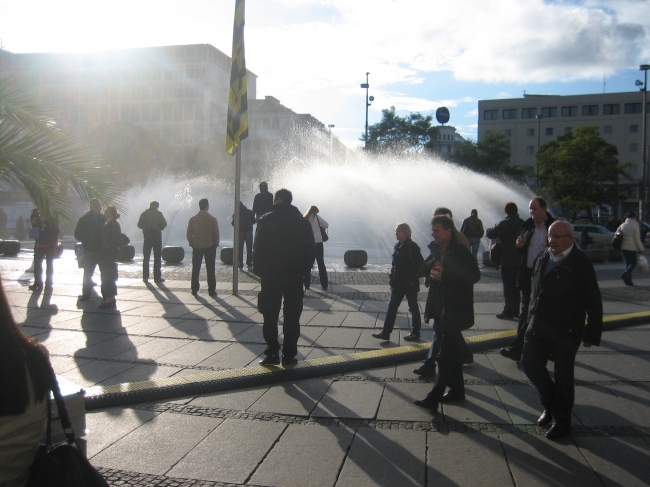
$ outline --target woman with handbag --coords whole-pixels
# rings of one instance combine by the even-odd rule
[[[30,467],[36,454],[46,418],[46,398],[51,386],[51,376],[47,350],[35,341],[27,337],[16,324],[0,280],[0,486],[24,486],[27,479]]]
[[[325,291],[328,287],[328,278],[324,261],[324,249],[323,242],[328,240],[329,238],[325,229],[329,228],[329,224],[323,218],[318,216],[319,210],[316,206],[310,206],[310,207],[303,217],[311,222],[315,243],[315,260],[318,265],[319,274],[321,286]]]
[[[623,236],[620,249],[623,254],[626,266],[625,270],[621,276],[625,284],[629,286],[633,286],[632,279],[632,272],[637,264],[637,252],[644,254],[644,247],[640,238],[640,229],[634,212],[627,213],[625,222],[616,230],[621,232]]]
[[[394,326],[398,309],[404,297],[406,296],[412,321],[412,331],[403,338],[407,341],[414,341],[420,339],[421,317],[417,299],[419,290],[419,272],[424,261],[419,246],[411,240],[411,227],[405,223],[399,223],[395,231],[398,242],[395,244],[389,281],[391,294],[382,331],[371,336],[383,340],[389,340]]]
[[[42,277],[43,271],[43,260],[46,260],[46,279],[45,283],[46,289],[52,289],[53,273],[53,266],[54,252],[58,243],[57,239],[59,232],[58,224],[50,217],[45,214],[45,211],[39,208],[36,216],[32,218],[32,230],[38,229],[34,251],[34,283],[28,287],[31,291],[37,291],[43,289],[43,281]]]
[[[102,247],[100,253],[99,265],[101,274],[101,291],[104,299],[98,308],[103,309],[111,307],[116,308],[116,301],[117,287],[116,283],[118,275],[117,266],[121,233],[121,228],[117,220],[121,217],[113,205],[108,205],[104,212],[104,217],[106,221],[101,231],[101,237]]]

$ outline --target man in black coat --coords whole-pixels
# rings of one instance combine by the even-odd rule
[[[263,365],[278,365],[280,347],[278,339],[278,320],[282,301],[284,297],[282,365],[290,365],[296,362],[297,344],[300,334],[300,318],[303,307],[303,284],[308,288],[315,251],[314,236],[310,222],[304,218],[298,209],[292,205],[292,193],[286,189],[280,189],[275,194],[272,208],[258,222],[254,244],[253,272],[261,278],[261,292],[258,298],[258,308],[264,317],[263,335],[267,345],[265,352],[266,358],[258,362]]]
[[[500,319],[515,319],[519,318],[520,295],[517,286],[517,277],[518,271],[522,258],[516,247],[516,240],[520,233],[523,222],[522,218],[519,218],[517,205],[513,202],[507,202],[504,207],[506,218],[494,226],[496,227],[486,230],[486,236],[491,239],[498,239],[502,247],[501,254],[501,260],[499,264],[501,273],[503,287],[504,301],[505,301],[503,311],[495,316]]]
[[[432,317],[434,321],[436,337],[439,344],[437,359],[439,369],[433,389],[423,400],[415,400],[415,404],[435,412],[440,402],[447,402],[465,399],[464,385],[460,347],[464,340],[462,332],[474,325],[473,286],[480,278],[480,272],[476,261],[468,249],[456,241],[453,221],[447,216],[437,216],[431,221],[432,235],[437,246],[438,252],[428,257],[422,269],[429,269],[431,283],[425,310],[425,319]],[[450,392],[444,393],[448,386]]]
[[[544,411],[537,422],[541,426],[554,422],[545,435],[551,440],[570,434],[572,409],[574,401],[574,369],[575,357],[581,341],[585,347],[600,344],[602,325],[602,302],[595,272],[589,258],[575,246],[573,230],[569,222],[557,221],[551,225],[548,232],[549,248],[541,253],[534,262],[532,281],[532,295],[527,322],[528,328],[525,337],[522,359],[524,371],[538,391]],[[554,356],[554,379],[548,373],[547,364],[550,354]],[[588,317],[585,326],[585,313]]]
[[[258,221],[273,205],[273,196],[268,190],[268,186],[266,182],[261,182],[259,186],[260,192],[254,198],[253,206],[252,210],[255,215],[255,221]]]
[[[83,253],[81,258],[84,271],[83,278],[82,293],[78,298],[83,301],[88,300],[94,285],[92,278],[99,261],[102,248],[101,231],[105,221],[102,212],[101,204],[98,199],[91,199],[89,203],[89,209],[79,220],[75,229],[74,234],[75,239],[82,243]]]
[[[521,294],[521,310],[518,323],[517,335],[511,345],[500,350],[501,355],[515,361],[520,362],[523,347],[531,292],[531,281],[533,262],[540,252],[546,249],[548,245],[547,236],[549,227],[555,220],[547,210],[546,200],[540,196],[534,196],[529,203],[529,212],[531,217],[523,223],[521,233],[515,243],[516,247],[522,258],[517,277],[517,286]]]
[[[247,267],[251,270],[253,257],[253,226],[256,221],[255,216],[253,211],[249,209],[240,201],[239,220],[239,268],[243,270],[243,256],[244,242],[246,245],[246,250],[247,254],[246,263]],[[234,217],[233,213],[231,223],[233,227],[235,226]]]

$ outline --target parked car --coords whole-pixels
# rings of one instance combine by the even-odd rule
[[[650,224],[649,224],[645,222],[641,221],[639,222],[640,226],[640,235],[641,239],[645,246],[650,246],[650,241],[648,238],[647,240],[647,235],[650,230]]]
[[[579,243],[581,234],[586,227],[589,236],[595,244],[606,245],[611,246],[612,241],[615,233],[601,225],[585,223],[580,223],[576,224],[572,224],[574,231],[575,240]]]

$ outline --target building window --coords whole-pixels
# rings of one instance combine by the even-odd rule
[[[631,165],[629,168],[629,173],[633,175],[636,175],[637,173],[637,165]]]
[[[542,112],[541,113],[543,118],[550,118],[557,117],[557,108],[555,107],[544,107],[546,108],[542,108]]]
[[[553,134],[553,128],[546,128],[545,131],[545,135],[550,136],[554,135]]]
[[[632,124],[634,125],[630,125],[629,130],[630,133],[637,133],[639,132],[639,128],[638,124]]]
[[[605,126],[604,127],[604,133],[609,134],[613,133],[613,127],[611,125],[607,125]]]
[[[517,119],[517,109],[504,109],[503,112],[503,119]]]
[[[498,110],[485,110],[484,113],[484,120],[498,120]]]
[[[636,143],[630,143],[629,146],[629,152],[637,152],[638,150],[638,144]]]
[[[620,104],[604,104],[603,107],[603,115],[616,115],[620,114]]]
[[[561,116],[564,117],[572,117],[577,116],[577,106],[565,106],[561,108]]]
[[[572,127],[565,127],[564,132],[566,134],[571,133],[572,131]]]
[[[527,118],[535,118],[537,114],[537,109],[535,108],[523,108],[522,111],[522,118],[526,119]]]
[[[526,154],[529,155],[535,154],[534,153],[534,146],[527,146],[526,149]]]
[[[492,131],[490,130],[486,130],[485,134],[488,135],[490,135]]]
[[[582,106],[582,116],[593,116],[598,115],[599,110],[598,109],[598,105],[586,105]]]
[[[510,129],[506,129],[505,128],[504,133],[507,136],[511,136],[512,134],[512,130]]]
[[[531,128],[528,128],[526,131],[527,136],[534,136],[535,134],[535,129]]]
[[[627,114],[631,114],[642,113],[642,104],[640,103],[625,103],[624,108],[624,113]]]

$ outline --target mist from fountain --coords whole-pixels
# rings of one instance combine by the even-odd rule
[[[328,241],[325,245],[325,257],[328,264],[340,265],[345,250],[362,249],[367,251],[370,265],[384,265],[390,262],[395,239],[394,230],[397,223],[407,222],[413,230],[413,239],[427,255],[426,245],[431,241],[429,225],[433,210],[439,206],[449,207],[453,212],[457,229],[474,207],[487,229],[504,218],[503,204],[513,200],[520,209],[522,218],[527,218],[527,204],[531,193],[527,188],[485,176],[446,162],[436,157],[421,155],[405,158],[355,156],[344,162],[325,160],[311,161],[294,157],[288,162],[270,167],[265,178],[272,192],[284,187],[292,191],[295,205],[303,214],[311,204],[320,208],[320,215],[330,224]],[[133,239],[137,250],[142,234],[136,225],[140,213],[149,207],[150,200],[157,200],[169,226],[163,233],[163,245],[182,245],[188,250],[185,234],[188,219],[198,211],[198,200],[205,197],[210,200],[210,212],[218,219],[221,235],[221,247],[232,246],[233,232],[231,221],[234,205],[234,182],[211,176],[177,176],[161,175],[150,180],[145,186],[131,189],[126,195],[129,215],[121,221],[124,232]],[[250,208],[260,180],[242,181],[241,200]]]

